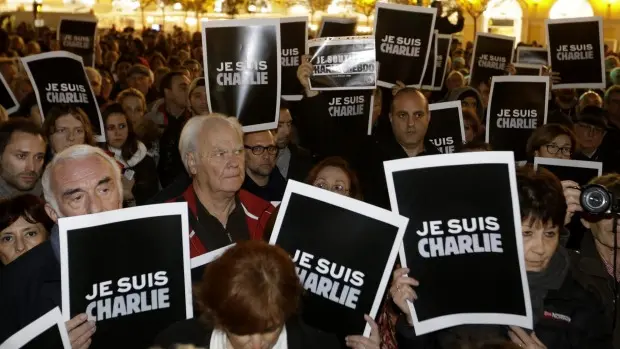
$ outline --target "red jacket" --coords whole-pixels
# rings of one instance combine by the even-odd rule
[[[246,217],[246,222],[251,240],[258,240],[262,239],[265,227],[275,208],[272,204],[245,190],[241,189],[237,194],[240,201]],[[189,215],[197,216],[197,208],[196,197],[193,191],[193,186],[191,183],[183,194],[177,198],[167,201],[170,202],[188,202]],[[197,234],[194,233],[194,228],[191,223],[191,218],[189,223],[190,231],[190,259],[199,256],[208,252],[204,245],[200,240]]]

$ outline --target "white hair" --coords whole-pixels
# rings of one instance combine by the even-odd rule
[[[85,67],[85,71],[89,81],[94,78],[99,80],[100,82],[102,79],[101,74],[95,69],[91,67]]]
[[[59,217],[63,216],[60,211],[56,198],[52,189],[52,174],[55,166],[67,160],[76,159],[82,159],[93,156],[100,156],[112,166],[114,176],[113,180],[116,182],[121,200],[123,196],[123,190],[120,167],[115,159],[106,154],[101,148],[88,145],[82,144],[72,146],[55,155],[51,162],[46,166],[41,179],[44,197],[46,201],[54,210]]]
[[[198,150],[198,141],[203,139],[200,138],[200,133],[203,128],[215,128],[217,124],[231,127],[237,134],[242,142],[243,140],[243,133],[242,126],[235,117],[228,117],[222,114],[214,113],[211,114],[192,117],[185,125],[180,135],[179,150],[184,166],[187,172],[190,173],[188,162],[188,153],[196,153]]]

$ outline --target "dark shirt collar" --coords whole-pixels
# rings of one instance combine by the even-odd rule
[[[198,234],[206,237],[206,239],[200,239],[207,251],[212,251],[238,241],[249,240],[250,236],[249,230],[247,226],[246,217],[242,204],[239,199],[238,195],[235,195],[235,207],[228,217],[226,229],[217,218],[211,215],[198,198],[194,190],[193,191],[196,200],[197,220],[200,227],[195,229],[203,229],[204,234]]]

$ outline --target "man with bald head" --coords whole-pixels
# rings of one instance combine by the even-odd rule
[[[383,166],[383,161],[419,156],[440,154],[436,147],[426,139],[426,134],[430,120],[429,104],[426,98],[419,90],[412,88],[403,88],[396,92],[391,104],[389,117],[391,124],[393,137],[383,137],[378,139],[368,151],[368,154],[364,154],[364,158],[357,161],[358,174],[362,184],[365,201],[384,208],[390,208]],[[362,160],[366,165],[361,164]]]
[[[179,144],[179,152],[184,166],[191,178],[191,183],[181,195],[167,202],[187,202],[189,210],[190,240],[190,256],[195,257],[242,240],[262,238],[263,230],[274,208],[270,203],[241,188],[246,176],[246,163],[245,153],[250,150],[244,146],[244,138],[241,126],[236,118],[215,114],[204,116],[197,116],[190,119],[183,128]],[[273,138],[265,137],[269,143],[260,143],[266,146],[275,144]],[[259,144],[261,137],[253,137],[254,146]]]
[[[242,188],[267,201],[272,202],[278,202],[282,200],[286,185],[286,181],[280,172],[276,168],[276,161],[278,150],[274,137],[271,131],[262,131],[244,134],[244,139],[246,174]]]
[[[587,91],[580,96],[578,104],[578,108],[577,113],[579,114],[585,108],[589,106],[593,106],[595,107],[602,108],[603,106],[603,100],[599,94],[593,91]]]

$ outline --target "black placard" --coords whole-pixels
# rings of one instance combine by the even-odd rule
[[[81,57],[65,51],[54,51],[22,58],[23,65],[32,83],[37,99],[42,119],[43,121],[50,109],[56,105],[70,105],[81,108],[85,112],[89,119],[97,142],[105,142],[105,132],[98,104],[87,77]]]
[[[511,37],[494,34],[480,33],[479,31],[476,36],[470,71],[470,86],[476,88],[480,83],[489,81],[492,77],[506,75],[506,67],[512,62],[513,50],[515,38]]]
[[[423,77],[422,84],[421,88],[425,90],[433,90],[435,84],[437,64],[437,57],[438,55],[437,50],[438,32],[439,31],[435,30],[431,44],[430,53],[426,65],[425,73]]]
[[[81,56],[85,66],[95,67],[95,45],[97,26],[97,18],[85,17],[83,18],[61,18],[58,26],[57,35],[57,39],[61,50],[67,51],[75,54]]]
[[[421,86],[433,38],[435,23],[436,9],[424,7],[377,2],[374,32],[375,36],[377,57],[380,67],[377,85],[390,88],[400,81],[406,85],[419,88]]]
[[[354,334],[370,335],[370,327],[362,317],[367,314],[374,318],[377,314],[407,223],[405,218],[355,199],[290,180],[287,186],[271,238],[270,243],[279,245],[291,255],[297,267],[297,272],[306,291],[302,314],[306,323],[327,332],[343,336]],[[315,217],[329,217],[329,219],[319,219]]]
[[[207,97],[210,111],[237,117],[242,125],[244,132],[252,132],[277,128],[281,91],[281,62],[280,23],[279,19],[239,19],[241,20],[202,21],[204,67],[207,86]]]
[[[152,344],[155,336],[172,324],[193,317],[189,252],[189,234],[187,222],[187,203],[170,203],[137,207],[82,216],[65,218],[59,221],[63,316],[67,320],[83,312],[98,325],[92,339],[91,349],[117,347],[119,338],[123,339],[124,346],[134,348],[145,348]]]
[[[410,218],[401,249],[401,265],[410,267],[410,276],[421,283],[415,290],[418,296],[414,306],[409,302],[416,334],[420,335],[449,327],[465,324],[500,324],[532,328],[532,310],[524,262],[521,226],[514,160],[510,152],[477,152],[419,157],[384,162],[392,211]],[[484,183],[484,185],[464,185],[464,183]]]
[[[321,38],[330,37],[354,36],[356,34],[355,30],[357,25],[357,18],[330,17],[326,16],[321,19],[322,20],[317,37]]]
[[[431,115],[429,124],[425,138],[430,141],[440,152],[445,154],[457,152],[465,140],[464,122],[461,107],[461,101],[453,101],[449,102],[429,104],[430,115]]]
[[[514,66],[516,71],[516,75],[542,76],[542,72],[543,66],[538,64],[533,64],[515,63]]]
[[[490,144],[494,150],[506,150],[514,152],[515,161],[527,160],[526,151],[526,144],[532,132],[538,127],[546,124],[548,107],[549,77],[533,76],[502,76],[504,77],[493,77],[487,113],[486,136],[486,142]]]
[[[49,348],[60,349],[71,349],[71,345],[66,326],[59,308],[56,307],[40,317],[10,337],[0,344],[0,349],[11,349],[15,348],[28,349],[45,349]]]
[[[297,70],[302,61],[302,55],[307,54],[306,43],[308,35],[308,28],[307,24],[308,18],[304,17],[290,17],[280,18],[281,48],[281,94],[283,99],[292,101],[295,100],[301,100],[303,96],[303,88],[297,77]]]
[[[603,165],[601,162],[587,161],[569,160],[552,158],[548,158],[534,157],[534,168],[542,167],[548,170],[557,176],[561,181],[566,180],[570,180],[582,185],[589,183],[593,178],[601,176]]]
[[[450,57],[450,52],[452,39],[452,35],[442,34],[437,34],[437,51],[436,72],[433,91],[440,91],[443,87],[446,78],[448,58]]]
[[[336,124],[347,125],[344,129],[346,129],[348,134],[355,135],[361,135],[365,133],[369,136],[372,132],[372,119],[374,100],[374,95],[372,90],[354,90],[350,91],[343,90],[339,91],[325,91],[324,95],[328,102],[328,110],[330,117],[339,119]]]
[[[606,75],[604,61],[604,52],[602,21],[602,17],[588,17],[586,18],[577,18],[550,20],[546,19],[548,47],[550,62],[554,72],[560,73],[561,83],[553,84],[552,89],[591,88],[597,88],[606,89]]]
[[[13,113],[19,109],[19,103],[15,97],[13,92],[10,88],[3,76],[0,73],[0,105],[6,110],[9,115]]]

